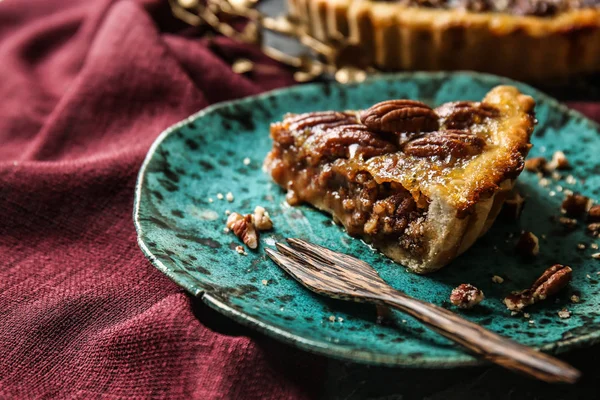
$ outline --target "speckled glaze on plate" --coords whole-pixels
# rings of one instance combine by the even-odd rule
[[[363,259],[373,265],[392,286],[416,297],[451,309],[448,299],[451,289],[462,283],[473,283],[487,294],[484,303],[472,310],[458,312],[481,325],[520,342],[553,353],[600,342],[600,275],[600,262],[591,258],[593,239],[585,234],[585,224],[580,221],[576,230],[567,234],[556,220],[565,188],[600,200],[600,137],[599,126],[528,86],[494,76],[469,73],[416,73],[378,76],[358,85],[320,84],[299,86],[210,107],[164,131],[153,145],[141,169],[135,194],[134,219],[141,249],[156,267],[211,307],[244,324],[309,351],[358,362],[419,367],[446,367],[477,364],[477,360],[410,318],[395,312],[393,326],[377,325],[374,306],[333,300],[310,293],[268,259],[262,249],[288,237],[299,237]],[[438,273],[420,277],[393,263],[332,223],[330,217],[308,206],[290,207],[285,202],[285,194],[260,167],[270,147],[269,124],[288,112],[357,109],[391,98],[419,99],[433,106],[453,100],[479,100],[491,88],[499,84],[513,84],[536,99],[538,121],[530,156],[550,156],[556,150],[564,150],[574,167],[559,180],[550,179],[545,187],[533,173],[523,172],[517,186],[528,199],[520,222],[498,219],[492,229],[469,250]],[[501,301],[507,293],[528,287],[545,268],[556,262],[573,266],[574,282],[556,298],[529,308],[530,317],[512,316]],[[235,236],[224,231],[227,210],[250,213],[257,204],[265,207],[271,214],[276,229],[261,235],[259,249],[244,256],[233,250],[239,243]],[[523,228],[539,235],[541,254],[533,260],[523,260],[514,254],[514,241]],[[573,313],[570,319],[559,319],[557,312],[566,307]],[[217,197],[230,191],[234,197],[232,202]],[[504,277],[504,284],[492,283],[492,275]],[[569,299],[576,293],[582,301],[573,305]],[[586,244],[586,250],[577,250],[578,243]]]

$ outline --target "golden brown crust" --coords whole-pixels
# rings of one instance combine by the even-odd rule
[[[447,70],[466,69],[495,73],[521,79],[541,80],[553,77],[563,77],[600,71],[600,8],[591,8],[566,11],[550,17],[523,16],[500,13],[481,13],[452,9],[435,9],[405,6],[398,3],[361,0],[289,0],[291,12],[308,26],[310,31],[321,40],[343,36],[361,45],[362,51],[356,55],[383,69],[426,70]]]

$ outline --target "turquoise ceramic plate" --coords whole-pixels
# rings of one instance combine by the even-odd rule
[[[347,360],[377,364],[437,367],[474,364],[478,361],[413,320],[395,313],[395,326],[378,326],[373,306],[332,300],[310,293],[266,258],[264,248],[288,237],[302,238],[358,257],[372,264],[387,282],[413,296],[448,308],[449,291],[460,283],[470,282],[485,291],[486,300],[472,311],[458,311],[467,318],[518,341],[553,353],[600,341],[600,295],[598,282],[600,262],[591,258],[593,239],[586,235],[582,221],[573,233],[566,233],[556,221],[565,188],[600,199],[600,139],[598,126],[531,87],[493,76],[464,73],[421,73],[381,76],[357,85],[322,84],[299,86],[209,107],[165,131],[152,147],[140,171],[136,192],[134,218],[142,250],[156,267],[209,306],[246,325],[307,350]],[[520,222],[498,220],[490,232],[478,241],[475,246],[438,273],[422,277],[408,272],[331,223],[330,217],[308,206],[290,207],[284,202],[284,194],[261,169],[262,161],[270,147],[269,124],[288,112],[358,109],[389,98],[419,99],[433,105],[460,99],[479,100],[491,88],[499,84],[514,84],[536,99],[538,121],[531,156],[549,156],[556,150],[564,150],[574,168],[558,180],[549,179],[547,186],[540,186],[537,176],[524,171],[517,184],[528,200]],[[511,290],[524,289],[546,268],[557,261],[574,267],[572,286],[558,297],[529,309],[530,317],[512,316],[501,301]],[[274,219],[275,231],[261,235],[259,249],[244,256],[233,250],[239,243],[236,237],[223,231],[227,210],[250,213],[257,204],[265,207]],[[541,254],[533,261],[520,260],[513,252],[515,237],[523,228],[535,232],[541,239]],[[566,306],[573,314],[570,319],[560,319],[556,313]],[[493,274],[504,277],[504,284],[491,283]],[[232,202],[218,198],[230,192],[235,196]],[[572,305],[569,298],[576,293],[582,300]],[[578,243],[586,244],[586,250],[577,250]]]

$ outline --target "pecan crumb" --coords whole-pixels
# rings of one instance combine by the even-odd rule
[[[594,223],[596,222],[600,222],[600,205],[594,205],[589,209],[587,218],[587,222]]]
[[[526,257],[535,256],[539,254],[539,241],[537,237],[533,233],[528,231],[523,231],[517,243],[515,248],[517,252],[521,255]]]
[[[238,254],[243,255],[247,255],[247,254],[244,249],[241,245],[239,245],[235,247],[235,250]]]
[[[497,275],[494,275],[492,278],[492,282],[499,284],[502,284],[504,281],[505,280],[501,277]]]
[[[460,284],[457,288],[453,289],[451,293],[450,298],[451,303],[460,308],[468,309],[473,307],[478,304],[484,299],[484,295],[482,291],[474,286],[470,284]]]
[[[531,305],[557,293],[570,282],[572,275],[572,268],[558,264],[556,264],[544,271],[542,275],[532,284],[531,288],[520,291],[514,292],[507,296],[503,301],[509,310],[520,311],[525,307]]]
[[[571,317],[571,313],[570,311],[566,309],[561,309],[563,310],[558,311],[558,316],[562,319],[567,319]]]
[[[570,169],[571,167],[569,162],[564,152],[560,151],[556,151],[553,155],[552,159],[546,166],[546,170],[550,171]]]
[[[536,158],[531,158],[526,160],[524,166],[524,167],[527,171],[534,172],[543,172],[545,167],[547,163],[547,160],[543,157],[534,157]]]
[[[565,213],[569,217],[573,217],[575,218],[580,217],[590,210],[593,203],[591,199],[585,196],[578,194],[573,194],[567,196],[562,203],[561,207],[561,211]]]
[[[573,185],[577,183],[577,181],[572,175],[568,175],[565,180],[566,183],[569,184]]]
[[[509,196],[505,201],[503,206],[502,213],[506,216],[514,220],[518,220],[519,219],[525,204],[525,198],[521,196],[519,192],[515,190]]]
[[[588,231],[594,236],[598,236],[600,232],[600,223],[592,223],[587,226]]]
[[[571,302],[574,303],[579,303],[580,301],[580,297],[576,295],[572,295],[570,298]]]
[[[269,230],[273,228],[273,224],[268,212],[261,206],[257,206],[254,210],[252,217],[252,221],[257,229],[261,231],[265,230]]]
[[[558,220],[560,224],[562,224],[564,228],[570,231],[575,229],[577,225],[577,220],[572,218],[563,217],[559,217],[559,219]]]

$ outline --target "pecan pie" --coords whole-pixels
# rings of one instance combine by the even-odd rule
[[[521,79],[534,80],[600,72],[600,0],[288,0],[290,14],[300,21],[312,35],[321,40],[349,39],[355,46],[353,54],[347,55],[364,66],[373,65],[385,70],[452,70],[463,69],[489,72]]]
[[[492,224],[521,170],[530,145],[529,139],[535,124],[533,99],[510,86],[499,86],[489,92],[481,102],[452,102],[433,109],[423,103],[409,100],[393,100],[379,103],[364,111],[331,111],[286,115],[282,121],[271,125],[271,134],[274,144],[265,161],[265,166],[277,183],[287,190],[287,200],[291,205],[306,202],[329,213],[344,226],[349,234],[363,238],[391,258],[419,273],[430,272],[442,267],[473,244]]]

